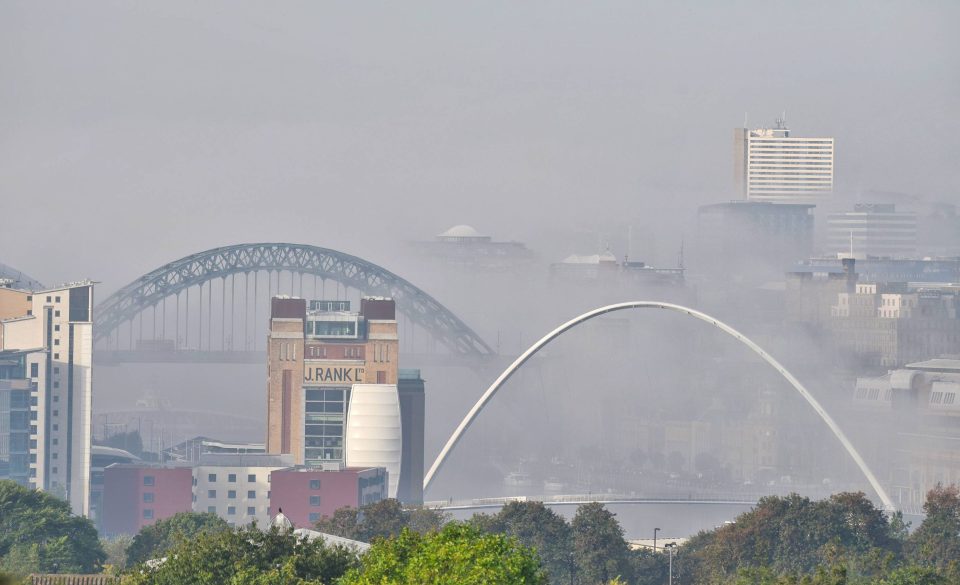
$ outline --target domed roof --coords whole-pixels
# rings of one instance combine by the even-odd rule
[[[469,225],[461,224],[462,225],[457,225],[450,228],[438,236],[442,238],[480,238],[484,237],[476,229]]]

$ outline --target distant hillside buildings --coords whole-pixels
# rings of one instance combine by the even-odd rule
[[[835,347],[838,358],[848,358],[864,367],[896,367],[931,356],[960,353],[960,283],[960,259],[947,260],[835,259],[815,259],[787,274],[787,315],[789,320],[805,324],[827,335]]]

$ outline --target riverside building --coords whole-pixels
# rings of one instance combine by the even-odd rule
[[[10,279],[0,280],[0,365],[0,425],[0,479],[10,478],[30,487],[52,492],[67,500],[75,514],[89,515],[90,511],[91,428],[92,394],[92,321],[93,283],[89,281],[75,282],[56,287],[33,290],[16,288],[19,284]],[[4,416],[10,424],[8,431],[3,423]]]
[[[358,312],[352,312],[349,301],[317,300],[308,302],[304,299],[277,297],[272,299],[268,354],[268,411],[266,451],[270,454],[291,454],[294,464],[317,470],[338,470],[348,467],[384,467],[388,473],[389,497],[397,497],[401,477],[404,425],[419,426],[419,432],[407,433],[411,437],[422,436],[423,406],[402,409],[398,386],[399,341],[394,300],[385,298],[362,298]],[[422,465],[406,469],[421,469],[421,477],[404,481],[405,485],[422,480]]]

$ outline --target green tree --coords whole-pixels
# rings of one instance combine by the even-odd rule
[[[571,523],[573,537],[574,555],[579,581],[586,584],[606,583],[617,576],[631,580],[628,546],[623,536],[623,531],[613,514],[601,504],[595,502],[580,506]]]
[[[439,531],[450,519],[449,514],[441,510],[419,506],[411,508],[405,511],[405,523],[406,527],[415,532],[422,534]]]
[[[514,537],[522,544],[536,550],[551,582],[556,583],[567,582],[573,567],[573,545],[571,528],[566,520],[548,508],[541,502],[522,502],[512,501],[505,506],[494,516],[476,515],[469,523],[484,532],[502,534]]]
[[[126,564],[130,565],[165,556],[167,552],[181,541],[190,539],[202,533],[229,530],[229,525],[216,514],[208,513],[182,512],[156,522],[152,525],[144,527],[133,539],[126,551]]]
[[[394,498],[388,498],[363,507],[358,519],[360,539],[366,542],[370,542],[376,538],[386,538],[399,535],[406,523],[403,509],[399,501]]]
[[[735,523],[695,536],[681,549],[684,559],[682,572],[686,581],[734,576],[741,569],[770,569],[774,574],[795,575],[812,575],[822,566],[842,566],[851,568],[859,575],[881,575],[891,570],[900,559],[902,532],[899,523],[896,527],[861,493],[842,493],[818,502],[794,494],[784,497],[773,496],[763,498],[753,510],[738,517]]]
[[[107,556],[105,565],[109,566],[114,574],[121,572],[127,567],[127,549],[133,543],[133,538],[127,535],[122,535],[109,539],[102,539],[101,543]]]
[[[106,557],[95,530],[89,519],[73,515],[68,503],[43,492],[26,488],[13,481],[0,481],[0,570],[7,570],[19,574],[34,572],[97,573]]]
[[[667,581],[669,574],[669,558],[665,552],[654,552],[647,548],[638,548],[640,549],[630,551],[629,556],[631,571],[634,576],[634,583],[637,585],[661,585]]]
[[[939,484],[928,492],[924,506],[926,516],[921,524],[908,540],[909,556],[919,565],[933,567],[952,579],[960,581],[960,489],[954,485],[945,487]]]
[[[363,507],[359,511],[355,508],[347,507],[337,509],[332,517],[325,516],[315,523],[315,529],[325,533],[362,541],[369,542],[376,538],[386,538],[398,535],[404,527],[420,533],[439,530],[442,525],[448,521],[448,516],[441,511],[422,507],[403,508],[397,499],[386,499]]]
[[[358,520],[358,509],[351,507],[343,507],[336,510],[333,516],[324,516],[317,521],[314,526],[316,530],[325,533],[355,540],[360,540],[360,528]]]
[[[378,540],[362,558],[360,567],[349,572],[340,583],[343,585],[445,585],[454,583],[460,585],[533,585],[547,583],[535,552],[504,535],[484,534],[468,524],[451,522],[438,531],[422,535],[405,528],[397,538]]]
[[[310,541],[289,531],[281,531],[275,528],[265,532],[252,526],[233,530],[199,532],[194,538],[182,540],[167,551],[166,560],[153,568],[141,563],[124,578],[125,585],[318,585],[333,583],[357,564],[356,553],[339,546],[327,547],[321,539]]]

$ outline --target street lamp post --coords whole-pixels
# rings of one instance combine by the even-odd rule
[[[672,561],[676,544],[677,543],[672,542],[665,544],[665,548],[668,549],[669,557],[669,578],[668,585],[672,585]]]
[[[654,529],[653,550],[656,554],[657,550],[657,532],[661,530],[659,527],[655,527]]]

